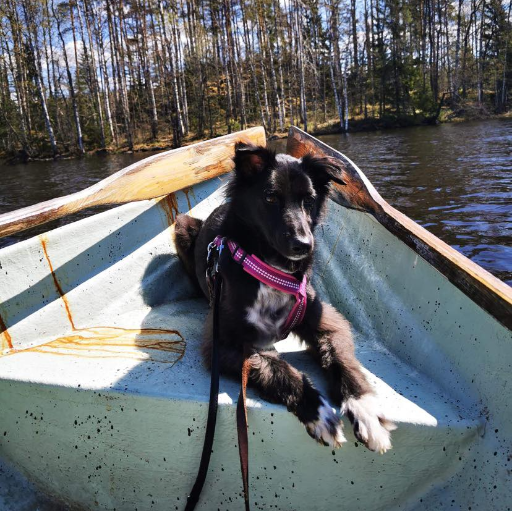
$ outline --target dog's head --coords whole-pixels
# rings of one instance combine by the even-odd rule
[[[228,195],[237,205],[237,213],[246,223],[259,229],[269,245],[281,255],[289,260],[299,261],[311,256],[314,248],[314,230],[320,219],[329,190],[331,180],[342,185],[342,164],[331,158],[306,155],[300,160],[284,154],[277,154],[263,147],[238,143],[235,148],[235,174],[229,186]]]

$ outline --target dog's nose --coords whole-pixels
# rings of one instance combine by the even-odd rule
[[[299,239],[295,238],[291,243],[291,250],[292,250],[294,254],[299,255],[305,254],[310,252],[312,245],[309,241],[303,239]]]

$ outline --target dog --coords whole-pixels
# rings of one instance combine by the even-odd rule
[[[306,311],[301,323],[292,330],[303,341],[318,360],[327,377],[331,402],[318,391],[307,376],[280,358],[273,344],[280,339],[281,331],[295,300],[293,296],[262,283],[244,271],[242,266],[229,257],[221,257],[223,285],[219,311],[220,325],[220,372],[240,378],[245,349],[249,347],[251,369],[248,382],[265,400],[284,405],[304,425],[309,435],[323,445],[338,449],[345,440],[341,420],[331,403],[351,420],[356,438],[371,450],[382,453],[391,448],[390,432],[396,427],[387,417],[356,359],[350,323],[333,307],[319,300],[308,278]],[[209,298],[206,276],[208,245],[219,235],[234,241],[249,254],[254,254],[267,264],[300,280],[311,277],[315,244],[314,233],[324,213],[332,182],[343,185],[342,164],[332,158],[307,155],[299,159],[283,154],[277,154],[264,147],[238,143],[235,147],[234,172],[227,186],[226,196],[228,201],[214,210],[205,222],[186,215],[177,216],[175,228],[175,239],[178,255],[194,283]],[[212,315],[211,310],[207,320],[203,352],[206,365],[210,363],[212,343]]]

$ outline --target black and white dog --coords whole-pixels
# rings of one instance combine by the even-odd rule
[[[266,263],[299,279],[311,275],[315,242],[314,231],[322,216],[332,181],[342,184],[342,165],[333,159],[307,155],[300,159],[274,153],[266,148],[238,143],[235,149],[235,171],[227,189],[228,202],[214,210],[205,223],[186,215],[180,215],[176,221],[175,237],[178,253],[190,276],[208,297],[208,290],[205,276],[208,245],[218,234],[233,240],[249,254],[254,254]],[[285,405],[304,425],[309,435],[324,445],[338,447],[345,441],[340,418],[327,400],[312,384],[308,377],[280,358],[273,345],[280,337],[281,330],[294,303],[294,297],[261,283],[245,272],[239,264],[229,257],[222,259],[223,290],[220,309],[221,372],[240,377],[245,345],[251,347],[251,371],[248,383],[256,388],[264,399]],[[391,448],[390,433],[395,427],[386,417],[356,359],[349,322],[330,305],[319,300],[312,286],[308,283],[306,312],[302,323],[292,331],[303,340],[319,361],[328,378],[330,399],[351,421],[357,438],[373,451],[384,452]],[[204,347],[205,363],[209,365],[211,349],[212,314],[208,318]]]

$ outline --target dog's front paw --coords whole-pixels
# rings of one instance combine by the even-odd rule
[[[341,413],[346,415],[353,424],[354,432],[357,439],[363,443],[369,449],[380,453],[384,453],[392,447],[390,432],[396,429],[396,425],[387,419],[377,398],[374,394],[368,393],[358,398],[352,397],[343,402],[341,409]]]
[[[334,448],[339,448],[346,440],[343,434],[341,420],[336,413],[334,408],[320,395],[320,405],[318,406],[316,419],[307,422],[304,424],[309,435],[320,443],[326,446],[330,446]]]

